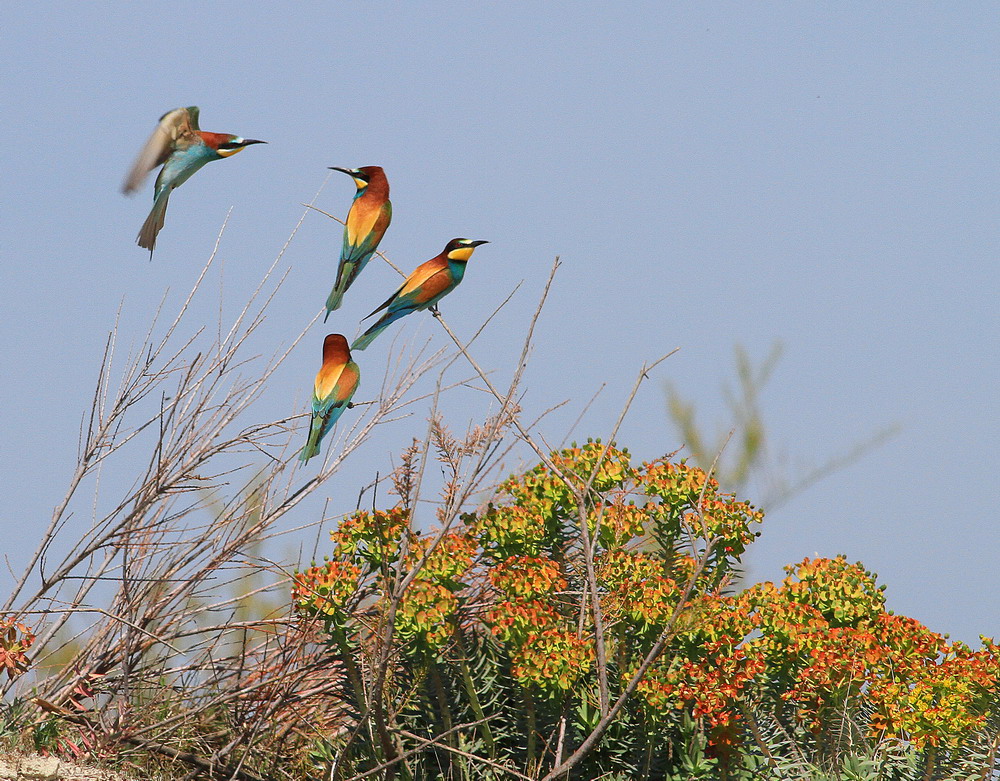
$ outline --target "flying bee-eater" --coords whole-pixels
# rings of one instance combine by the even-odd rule
[[[232,156],[247,146],[266,142],[228,134],[204,132],[199,129],[199,109],[195,106],[175,109],[164,114],[125,179],[122,190],[126,194],[131,194],[141,186],[147,174],[159,165],[163,165],[156,179],[154,193],[154,204],[137,237],[137,244],[152,253],[158,233],[163,226],[170,192],[183,183],[208,162]]]
[[[383,309],[388,310],[367,331],[355,340],[352,346],[352,350],[363,350],[386,328],[393,322],[415,311],[431,308],[462,281],[467,263],[476,247],[489,242],[482,240],[473,240],[462,238],[455,238],[450,241],[439,255],[417,267],[394,294],[365,318],[370,317]]]
[[[312,401],[312,411],[310,429],[306,445],[301,452],[299,458],[303,463],[319,453],[321,440],[333,427],[345,409],[349,408],[351,400],[358,387],[360,376],[358,365],[351,360],[350,350],[346,338],[340,334],[330,334],[325,337],[323,348],[323,362],[315,380]]]
[[[389,199],[389,184],[382,168],[378,166],[365,166],[353,169],[331,167],[331,169],[350,175],[354,180],[357,190],[346,220],[340,257],[335,284],[327,300],[325,321],[329,314],[340,307],[343,296],[374,254],[391,221],[392,209]]]

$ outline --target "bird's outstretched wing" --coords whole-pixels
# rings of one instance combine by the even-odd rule
[[[123,193],[130,194],[139,188],[150,171],[164,163],[172,151],[179,146],[184,146],[197,138],[199,130],[198,120],[199,109],[195,106],[171,110],[164,114],[127,175],[122,187]]]

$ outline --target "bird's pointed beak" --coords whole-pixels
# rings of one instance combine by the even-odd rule
[[[339,167],[327,167],[331,170],[334,170],[342,172],[348,175],[353,177],[355,176],[354,172],[350,169]]]
[[[484,240],[477,240],[472,242],[471,241],[471,246],[476,247],[486,244],[491,242]]]
[[[261,140],[249,139],[244,139],[241,145],[245,146],[255,144],[264,144],[269,143]]]

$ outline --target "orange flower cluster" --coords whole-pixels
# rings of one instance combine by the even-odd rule
[[[564,479],[580,494],[615,494],[617,505],[637,474],[629,462],[628,451],[612,447],[606,448],[598,442],[588,442],[584,447],[576,446],[551,454],[550,459],[558,474],[542,463],[526,474],[506,480],[499,488],[512,499],[509,505],[493,506],[475,521],[475,528],[486,555],[495,560],[502,560],[511,555],[535,556],[560,550],[574,533],[573,527],[580,517],[577,496]],[[606,516],[604,502],[588,500],[589,521],[592,529]],[[641,534],[641,522],[636,525],[637,515],[630,518],[612,517],[608,523],[619,526],[631,522],[636,534]]]
[[[797,565],[784,568],[789,576],[784,579],[783,588],[788,602],[815,607],[832,626],[852,626],[861,621],[872,620],[883,612],[885,601],[883,594],[885,587],[875,585],[874,577],[860,564],[849,564],[844,556],[833,559],[819,559],[812,561],[807,558]]]
[[[361,569],[350,561],[329,561],[322,565],[315,565],[302,572],[295,573],[292,588],[292,599],[297,613],[306,616],[333,616],[347,605],[352,596],[358,591]]]
[[[915,635],[927,640],[927,653],[913,655],[909,668],[890,676],[884,671],[871,685],[870,698],[879,706],[871,721],[871,731],[902,731],[917,746],[948,744],[954,746],[961,742],[962,737],[981,727],[986,722],[988,702],[995,698],[1000,678],[1000,648],[989,639],[983,638],[983,648],[976,652],[961,643],[946,644],[941,636],[931,632],[910,619],[897,619],[904,624],[911,622],[917,626],[905,627],[907,644]]]
[[[393,635],[403,643],[403,651],[410,655],[439,654],[453,635],[459,611],[458,592],[467,587],[462,577],[469,573],[476,550],[475,542],[466,534],[447,533],[443,536],[427,557],[418,574],[405,593],[396,616]],[[404,569],[409,572],[430,550],[431,539],[409,534],[409,544]]]
[[[467,573],[473,562],[477,547],[475,541],[467,534],[448,533],[444,535],[432,552],[421,569],[420,577],[435,582],[439,582],[453,585],[457,589],[461,587],[461,577]],[[424,555],[430,546],[430,540],[413,536],[411,540],[407,561],[408,569],[413,567]]]
[[[369,634],[348,615],[351,597],[364,587],[371,615],[386,616],[397,564],[407,573],[424,560],[396,612],[395,635],[405,655],[447,661],[456,632],[491,633],[503,647],[503,673],[545,696],[575,697],[581,706],[595,697],[595,632],[592,609],[593,592],[584,562],[583,545],[591,544],[613,685],[625,686],[665,629],[670,642],[636,689],[649,721],[671,721],[682,708],[716,729],[716,740],[740,741],[742,707],[765,702],[811,729],[823,729],[823,719],[848,711],[866,720],[872,736],[892,733],[918,747],[958,744],[983,725],[987,706],[1000,690],[1000,649],[989,640],[979,652],[945,639],[912,620],[886,613],[883,589],[872,574],[843,558],[807,560],[789,568],[781,584],[762,583],[733,596],[723,591],[763,516],[760,511],[726,493],[701,469],[660,459],[633,467],[626,451],[590,442],[551,454],[552,469],[544,464],[502,483],[503,500],[463,517],[464,526],[443,536],[431,552],[434,534],[420,536],[409,530],[407,509],[355,513],[331,536],[336,544],[332,561],[296,576],[293,595],[300,612],[323,616],[356,646]]]
[[[704,649],[706,658],[696,662],[681,658],[677,663],[657,665],[639,684],[637,690],[645,702],[654,718],[664,715],[673,709],[691,708],[693,717],[705,719],[711,727],[726,727],[739,719],[737,709],[733,707],[745,687],[765,671],[765,661],[742,648],[724,649],[717,645],[709,645]]]
[[[408,526],[408,512],[399,507],[387,511],[360,511],[345,519],[330,537],[336,543],[332,560],[295,575],[292,594],[296,610],[303,616],[322,616],[333,622],[328,628],[340,633],[352,624],[352,616],[344,608],[365,588],[375,599],[374,612],[385,616],[395,574],[395,564],[404,556],[403,568],[406,573],[423,561],[419,574],[407,588],[395,616],[394,634],[405,654],[437,654],[452,636],[459,605],[456,593],[467,587],[462,578],[470,571],[477,545],[467,532],[445,534],[431,550],[432,540],[413,533]]]
[[[474,521],[473,531],[483,548],[485,556],[493,560],[503,560],[512,555],[537,556],[552,549],[559,541],[559,528],[551,528],[551,513],[548,519],[541,514],[520,506],[491,506]]]
[[[602,556],[599,562],[599,578],[607,590],[603,603],[604,611],[612,621],[628,620],[636,628],[657,633],[674,612],[681,595],[681,588],[671,575],[672,571],[664,560],[644,554],[618,550]]]
[[[751,602],[744,595],[733,597],[706,595],[690,599],[676,622],[677,634],[667,650],[653,666],[637,689],[653,719],[667,716],[671,710],[689,708],[695,717],[704,717],[710,727],[723,727],[739,720],[737,703],[744,689],[765,672],[765,659],[746,639],[757,628]],[[634,663],[623,670],[623,682],[633,675]]]
[[[486,621],[494,635],[504,642],[511,656],[513,674],[523,685],[533,685],[543,692],[553,694],[566,690],[588,671],[593,660],[593,650],[590,643],[579,637],[570,616],[557,598],[567,587],[567,581],[556,562],[546,557],[512,556],[490,569],[488,579],[496,594],[493,606],[487,611]]]
[[[540,691],[551,694],[567,691],[588,674],[593,664],[594,650],[591,640],[578,637],[577,632],[555,628],[550,628],[537,632],[531,632],[526,639],[512,654],[512,672],[522,683],[535,685]]]
[[[524,556],[512,556],[491,569],[488,576],[491,583],[496,589],[509,597],[520,598],[529,598],[538,597],[564,590],[568,582],[562,577],[558,564],[550,559]]]
[[[973,651],[961,643],[951,643],[914,620],[885,613],[883,590],[860,564],[849,564],[844,557],[806,561],[787,569],[789,575],[779,588],[771,583],[759,584],[735,597],[709,596],[691,601],[685,609],[674,644],[637,689],[653,714],[686,707],[715,727],[739,722],[739,699],[751,687],[756,699],[776,691],[781,702],[793,705],[800,723],[819,732],[826,717],[842,718],[843,711],[868,714],[871,737],[889,733],[898,734],[917,748],[941,744],[956,745],[985,723],[987,705],[1000,688],[1000,657],[997,646],[987,639],[981,651]]]
[[[500,600],[487,611],[485,618],[493,634],[502,640],[510,648],[515,649],[530,641],[533,634],[556,628],[564,619],[549,601],[541,599],[525,599],[521,600]]]
[[[674,539],[687,535],[716,540],[723,555],[739,558],[758,533],[752,531],[751,524],[760,524],[764,514],[746,502],[739,502],[730,494],[719,493],[719,484],[702,470],[685,464],[658,460],[645,465],[643,485],[648,496],[659,498],[659,502],[650,508],[659,533]]]
[[[394,635],[403,645],[402,650],[409,655],[433,654],[438,652],[452,636],[459,602],[454,593],[445,585],[426,579],[417,577],[406,591],[396,615]]]
[[[2,617],[0,621],[0,671],[5,672],[11,681],[28,670],[29,664],[27,653],[34,642],[35,636],[34,632],[27,626],[10,618]]]
[[[646,524],[650,519],[649,509],[641,507],[628,500],[624,491],[611,492],[611,503],[597,503],[589,518],[589,530],[592,535],[595,531],[601,544],[606,550],[615,550],[642,536],[645,532]]]
[[[982,650],[973,651],[963,643],[950,643],[915,620],[885,613],[883,590],[860,564],[850,565],[844,558],[808,560],[788,569],[782,588],[758,592],[761,638],[755,642],[764,652],[770,667],[784,670],[788,686],[782,698],[797,705],[801,719],[818,729],[822,705],[850,706],[864,704],[872,713],[869,722],[870,734],[900,733],[917,748],[942,744],[955,745],[985,722],[985,707],[1000,685],[1000,657],[992,641],[985,641]],[[786,613],[808,618],[792,627]]]
[[[568,658],[577,676],[594,665],[593,628],[588,610],[583,610],[583,632],[579,591],[559,595],[567,589],[582,588],[583,577],[579,563],[567,558],[565,549],[579,540],[580,497],[584,495],[588,531],[597,539],[596,563],[602,610],[609,626],[608,647],[624,661],[640,658],[675,612],[685,584],[696,568],[694,557],[672,553],[677,543],[716,534],[711,542],[718,547],[713,571],[704,577],[705,584],[723,577],[755,534],[750,528],[761,520],[761,513],[725,494],[699,468],[659,461],[632,467],[627,451],[590,442],[551,455],[551,462],[561,475],[544,464],[502,485],[513,504],[491,507],[476,520],[475,533],[488,560],[494,562],[488,577],[495,593],[485,617],[493,633],[507,645],[518,679],[550,693],[559,691],[568,679],[559,666]],[[629,543],[653,537],[671,556],[653,555],[628,549]]]
[[[330,535],[336,546],[335,557],[352,557],[360,559],[370,567],[378,568],[387,563],[394,563],[398,558],[401,537],[407,529],[407,511],[400,506],[387,511],[359,512],[341,522],[339,528]]]

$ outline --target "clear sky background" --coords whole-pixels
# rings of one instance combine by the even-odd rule
[[[782,565],[816,554],[861,560],[888,585],[889,607],[963,640],[1000,633],[1000,589],[996,587],[1000,456],[998,285],[998,150],[1000,14],[995,3],[285,3],[231,4],[176,1],[157,9],[146,3],[13,3],[4,13],[4,139],[2,155],[3,403],[1,548],[17,572],[65,489],[104,341],[121,304],[123,333],[140,332],[166,289],[169,310],[194,281],[230,208],[233,212],[221,247],[226,315],[231,316],[273,260],[318,189],[317,207],[345,216],[354,186],[326,166],[384,165],[390,179],[395,217],[381,248],[407,270],[434,255],[454,236],[490,239],[471,261],[463,286],[441,305],[451,325],[466,338],[521,279],[525,286],[477,344],[477,355],[501,377],[511,370],[522,331],[555,255],[563,259],[527,375],[526,417],[569,398],[540,428],[558,443],[600,384],[608,384],[574,433],[579,437],[606,435],[641,363],[679,347],[646,384],[618,440],[641,458],[655,457],[682,445],[666,414],[665,383],[697,402],[702,423],[712,430],[725,424],[721,384],[730,377],[737,342],[761,361],[777,339],[786,351],[761,401],[775,452],[792,478],[895,422],[900,435],[770,514],[747,561],[753,579],[780,579]],[[162,112],[199,104],[203,129],[270,141],[204,169],[174,194],[153,262],[133,241],[151,203],[152,178],[140,198],[120,196],[121,179]],[[291,271],[272,308],[262,353],[299,333],[320,308],[333,281],[341,228],[310,213],[282,259]],[[317,323],[276,377],[259,413],[267,420],[303,408],[327,329],[355,335],[358,321],[398,284],[393,271],[373,261],[326,329]],[[346,511],[374,472],[425,430],[423,412],[388,426],[319,493]],[[426,314],[403,320],[362,355],[362,398],[377,391],[391,337],[429,338],[435,348],[451,344]],[[446,409],[458,429],[489,412],[480,395],[458,389]],[[193,317],[217,318],[219,282]],[[289,523],[306,523],[307,505]]]

